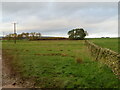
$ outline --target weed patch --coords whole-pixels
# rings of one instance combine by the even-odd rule
[[[79,64],[83,63],[83,60],[81,58],[77,58],[75,59],[77,64],[78,62]]]

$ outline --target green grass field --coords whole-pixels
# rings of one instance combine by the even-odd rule
[[[109,68],[105,65],[98,62],[93,61],[89,54],[89,53],[86,48],[83,40],[79,40],[75,41],[71,40],[63,40],[65,41],[60,40],[60,41],[51,40],[49,41],[17,41],[17,44],[14,44],[13,41],[3,41],[2,46],[3,44],[3,50],[6,55],[6,57],[12,56],[13,61],[11,60],[14,68],[16,68],[17,72],[19,72],[23,78],[28,78],[33,80],[36,82],[35,85],[36,87],[47,88],[53,88],[57,87],[62,88],[111,88],[109,87],[114,88],[120,87],[120,86],[118,86],[120,82],[113,73],[110,68]]]
[[[120,53],[119,47],[118,47],[120,43],[118,39],[116,38],[99,38],[95,39],[91,39],[89,40],[100,46],[103,48],[107,48],[119,53]]]

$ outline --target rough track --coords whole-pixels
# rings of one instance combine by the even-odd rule
[[[20,86],[16,85],[16,83],[17,79],[15,78],[13,77],[15,76],[12,76],[10,68],[11,68],[9,65],[9,60],[5,58],[0,59],[2,60],[2,88],[22,88]],[[5,55],[1,55],[1,57],[3,56]]]

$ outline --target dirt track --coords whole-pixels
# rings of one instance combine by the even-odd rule
[[[17,67],[13,67],[13,64],[11,63],[13,59],[14,58],[10,55],[7,55],[4,51],[2,54],[2,88],[34,88],[34,83],[36,83],[31,80],[33,79],[27,79],[21,78],[20,74],[15,71],[17,70],[13,70]]]
[[[2,57],[2,88],[22,88],[20,86],[16,85],[16,83],[17,79],[15,78],[11,72],[11,69],[9,59],[5,58],[3,54]]]

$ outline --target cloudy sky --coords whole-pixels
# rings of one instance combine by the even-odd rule
[[[3,2],[2,5],[2,27],[0,27],[0,28],[2,31],[0,34],[1,36],[3,32],[6,34],[13,33],[13,27],[12,22],[17,22],[17,33],[28,32],[40,32],[42,35],[47,36],[57,36],[68,37],[67,32],[72,29],[77,28],[82,28],[88,32],[89,36],[86,37],[117,37],[118,35],[118,3],[116,2],[95,2],[97,3],[89,2],[44,2]]]

